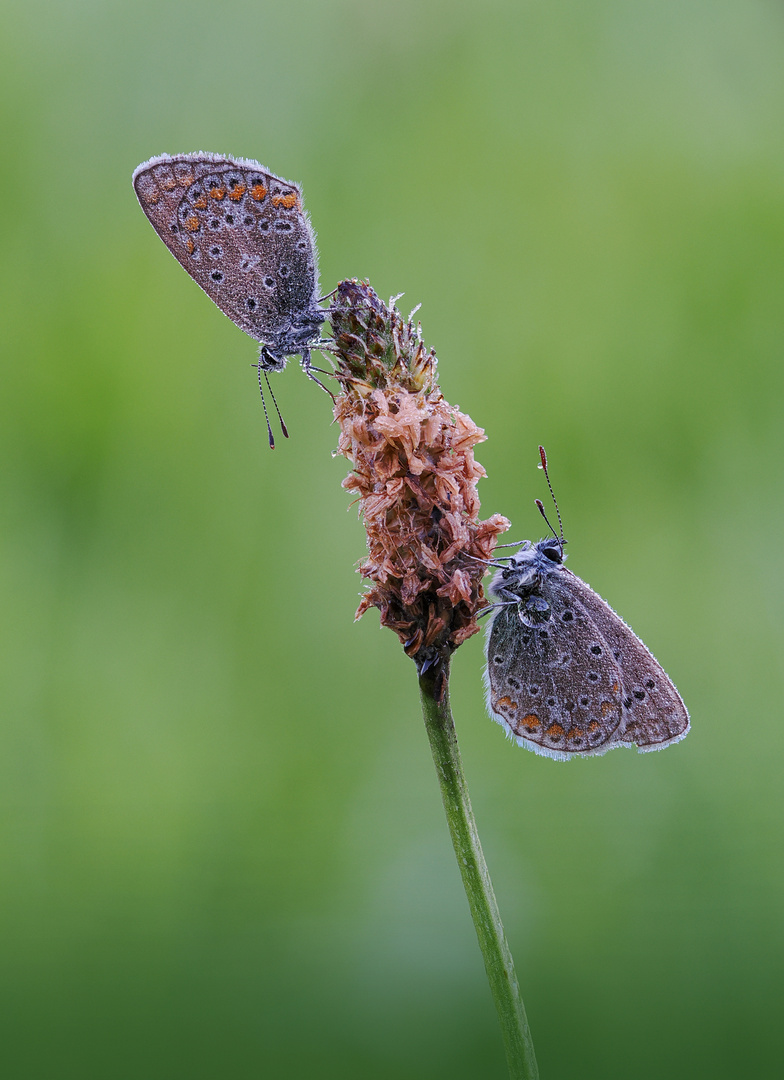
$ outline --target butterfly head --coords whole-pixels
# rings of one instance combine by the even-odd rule
[[[514,596],[518,596],[520,591],[533,591],[545,578],[561,569],[565,560],[560,540],[551,536],[537,542],[525,541],[515,554],[509,557],[509,565],[497,571],[489,587],[490,594],[498,598]]]

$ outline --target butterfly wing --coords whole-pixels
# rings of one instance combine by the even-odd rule
[[[132,179],[140,204],[161,239],[184,268],[219,308],[249,336],[268,345],[285,344],[300,315],[313,315],[316,304],[318,281],[314,235],[303,207],[299,187],[277,177],[255,161],[201,153],[176,156],[162,155],[138,166]]]
[[[488,629],[486,682],[488,711],[520,745],[560,761],[572,756],[600,754],[611,748],[622,721],[622,682],[620,668],[607,641],[602,636],[581,603],[575,601],[559,574],[548,574],[537,591],[526,595],[519,604],[498,608]]]
[[[520,745],[562,761],[576,755],[599,755],[617,746],[635,746],[642,751],[660,749],[683,738],[689,730],[689,715],[674,685],[642,642],[605,601],[577,576],[561,566],[545,574],[536,587],[522,591],[519,603],[498,608],[488,630],[486,683],[488,710]]]
[[[621,670],[622,690],[622,723],[613,736],[613,745],[636,745],[640,752],[659,749],[681,740],[689,731],[689,715],[677,689],[662,668],[643,643],[609,605],[581,579],[564,568],[562,581],[568,582],[568,592],[581,607],[590,621],[611,648],[613,657]]]

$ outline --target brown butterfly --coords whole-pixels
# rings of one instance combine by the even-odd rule
[[[320,343],[320,329],[327,313],[319,306],[317,258],[314,233],[303,205],[299,187],[272,174],[256,161],[201,152],[174,156],[161,155],[141,164],[133,174],[133,186],[143,210],[161,239],[187,272],[225,314],[249,336],[262,343],[257,363],[260,378],[285,367],[288,355],[300,355],[302,367],[308,377],[326,389],[313,373],[310,350]]]
[[[496,601],[487,633],[486,654],[487,707],[492,716],[519,745],[557,760],[602,754],[617,746],[635,746],[641,751],[657,750],[683,739],[689,730],[689,714],[673,683],[640,639],[597,593],[564,566],[563,535],[534,542],[525,541],[515,554],[492,564],[499,566],[488,591]],[[546,470],[544,450],[539,450]]]

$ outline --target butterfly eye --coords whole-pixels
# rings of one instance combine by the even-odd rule
[[[543,548],[543,554],[551,561],[558,563],[562,563],[562,557],[560,551],[556,548]]]

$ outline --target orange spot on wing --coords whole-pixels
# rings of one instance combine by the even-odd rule
[[[194,207],[199,210],[206,209],[207,205],[207,199],[206,195],[201,194],[194,202]]]
[[[183,187],[187,188],[194,183],[195,178],[191,175],[183,175],[179,177],[179,184]]]
[[[545,735],[552,740],[561,739],[564,735],[564,728],[559,723],[555,722],[545,731]]]
[[[294,192],[283,195],[276,195],[272,197],[273,206],[282,206],[287,209],[290,209],[298,205],[298,195]]]
[[[613,693],[617,693],[619,689],[619,685],[617,681],[614,681],[612,685],[612,689]]]
[[[193,215],[189,217],[185,223],[187,229],[192,232],[198,231],[199,227],[199,221],[197,216]]]
[[[588,723],[587,728],[589,733],[593,734],[600,729],[600,725],[597,720],[593,719]]]
[[[252,198],[256,201],[261,201],[267,196],[267,188],[262,184],[256,184],[251,189],[250,193]]]
[[[161,181],[161,186],[164,190],[169,191],[173,190],[176,186],[176,180],[173,178],[168,178]]]
[[[533,713],[529,713],[519,721],[519,725],[526,729],[530,733],[540,728],[541,726],[541,722],[538,716]]]
[[[246,190],[246,185],[237,185],[234,189],[229,192],[229,199],[236,202],[241,200]]]
[[[193,254],[195,248],[195,244],[193,238],[187,238],[185,246],[188,254]]]
[[[226,190],[222,186],[217,188],[211,188],[209,191],[209,195],[213,200],[219,201],[223,199],[226,194]]]
[[[614,711],[616,709],[616,705],[612,702],[604,700],[601,704],[601,713],[603,717]]]
[[[518,704],[508,697],[504,697],[497,700],[493,705],[493,706],[496,711],[509,710],[513,712],[517,710]]]

